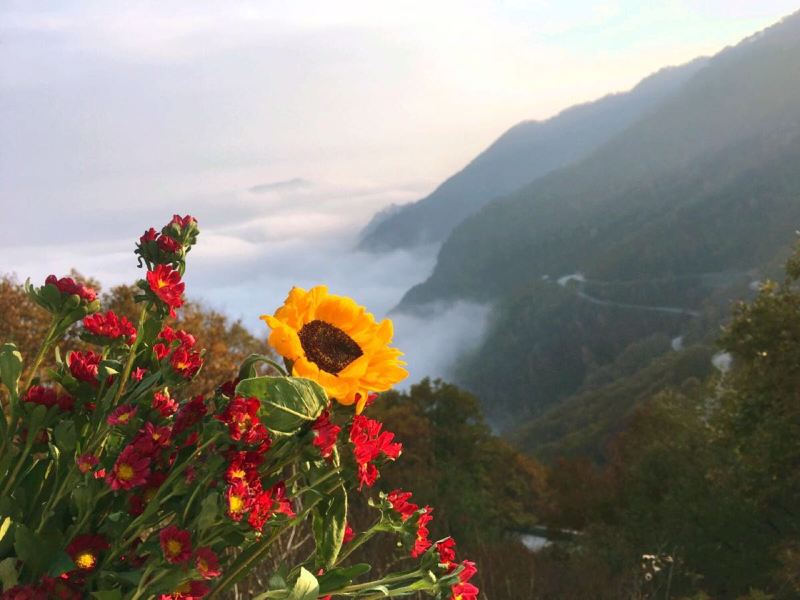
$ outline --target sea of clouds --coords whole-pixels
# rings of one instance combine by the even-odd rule
[[[350,295],[381,319],[387,316],[410,287],[428,277],[435,263],[435,247],[375,254],[355,250],[358,232],[377,210],[392,203],[406,202],[419,198],[423,185],[378,186],[365,182],[350,184],[294,178],[232,187],[241,172],[208,184],[212,192],[188,194],[168,194],[165,199],[104,203],[102,190],[83,196],[80,205],[68,201],[52,207],[44,214],[16,207],[18,223],[31,223],[25,236],[16,228],[6,232],[5,263],[0,271],[15,273],[20,280],[40,281],[49,273],[64,274],[73,268],[100,281],[106,287],[140,278],[132,250],[136,239],[147,226],[161,227],[175,211],[197,216],[202,230],[198,244],[188,256],[187,296],[243,322],[255,334],[266,337],[267,328],[257,317],[278,307],[292,286],[327,285],[332,293]],[[457,355],[478,345],[484,332],[487,308],[464,302],[437,306],[420,314],[391,313],[395,328],[395,345],[404,351],[411,375],[405,385],[426,376],[448,378]],[[119,195],[119,182],[114,183],[115,195]]]

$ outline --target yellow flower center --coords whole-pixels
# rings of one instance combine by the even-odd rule
[[[169,556],[174,557],[180,554],[183,548],[181,543],[175,539],[169,539],[166,544],[166,552]]]
[[[242,511],[244,504],[243,500],[240,496],[234,495],[229,496],[229,509],[231,513],[237,513]]]
[[[130,419],[131,413],[122,413],[118,418],[119,422],[124,423],[125,423]]]
[[[91,553],[86,551],[77,555],[74,560],[75,563],[78,568],[86,570],[91,569],[95,566],[96,562],[96,557]]]
[[[132,479],[135,475],[135,471],[132,466],[126,463],[123,463],[118,466],[117,472],[118,478],[124,481],[128,481]]]
[[[166,280],[160,279],[157,282],[157,288],[160,289],[168,286],[169,284]]]
[[[197,563],[198,569],[201,573],[207,571],[208,569],[208,564],[203,558],[199,558]]]
[[[362,349],[349,335],[339,328],[320,320],[313,320],[303,326],[298,333],[302,347],[308,359],[313,362],[321,369],[333,374],[337,374],[358,358],[363,355]]]
[[[231,471],[230,476],[233,479],[240,480],[238,479],[243,480],[244,479],[246,474],[244,470],[242,469],[238,469]]]

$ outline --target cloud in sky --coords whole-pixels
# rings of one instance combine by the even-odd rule
[[[0,209],[0,250],[5,258],[1,269],[37,279],[75,267],[109,285],[133,279],[132,243],[146,227],[166,221],[173,212],[196,214],[203,228],[201,243],[191,256],[188,282],[195,295],[258,328],[257,315],[278,305],[291,285],[329,284],[333,292],[353,295],[381,316],[433,268],[433,250],[373,257],[351,251],[357,232],[380,208],[421,198],[517,121],[546,117],[571,104],[628,88],[656,69],[719,50],[797,8],[789,0],[667,0],[644,3],[637,0],[431,0],[314,2],[173,0],[140,2],[7,0],[0,5]],[[458,305],[435,321],[399,317],[398,336],[415,355],[415,373],[442,371],[434,358],[479,336],[486,308]]]

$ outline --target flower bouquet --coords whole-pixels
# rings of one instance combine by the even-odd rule
[[[181,391],[214,356],[206,356],[191,333],[168,325],[183,304],[186,258],[200,233],[195,218],[175,216],[163,229],[146,231],[134,250],[147,273],[137,284],[138,322],[102,309],[94,290],[70,278],[48,277],[40,288],[25,283],[28,295],[53,318],[36,357],[23,357],[12,342],[0,346],[0,375],[3,416],[0,428],[0,599],[94,598],[100,600],[223,598],[291,531],[304,528],[313,537],[314,549],[307,558],[274,570],[265,589],[246,590],[254,599],[379,598],[423,594],[442,599],[475,600],[479,590],[468,581],[477,572],[471,561],[457,561],[453,539],[429,540],[432,508],[411,503],[411,493],[399,490],[369,495],[374,524],[357,533],[348,525],[348,497],[371,493],[382,465],[401,456],[402,444],[365,412],[376,397],[406,376],[399,351],[391,347],[392,323],[379,321],[351,299],[329,294],[323,285],[307,291],[295,287],[275,314],[261,317],[271,329],[269,343],[277,354],[252,355],[243,362],[236,378],[203,395],[185,398]],[[393,535],[409,555],[409,569],[372,575],[370,564],[349,561],[354,551],[379,535]],[[62,354],[63,341],[78,336],[83,348]],[[42,369],[45,359],[53,356],[54,367]],[[260,375],[265,364],[273,374]]]

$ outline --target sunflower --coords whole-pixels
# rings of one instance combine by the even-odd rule
[[[270,346],[291,362],[293,375],[314,380],[321,384],[329,396],[344,405],[356,404],[356,414],[363,410],[369,392],[384,392],[408,375],[399,358],[402,354],[399,350],[389,347],[393,334],[392,322],[386,319],[378,323],[372,315],[350,298],[329,294],[326,286],[317,286],[308,291],[296,287],[291,290],[284,303],[273,315],[260,316],[272,330],[269,339]]]

